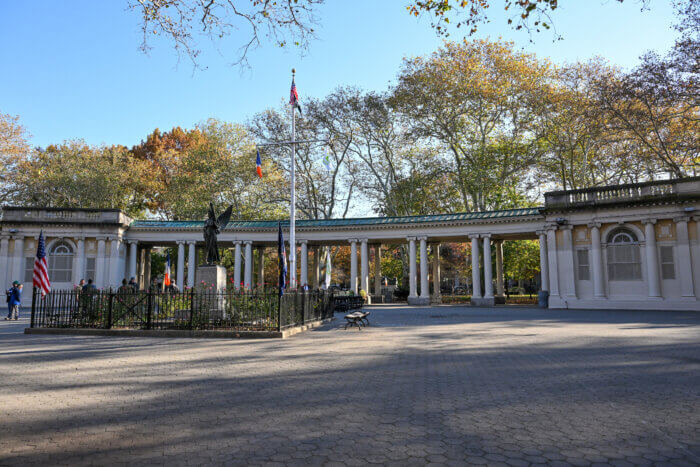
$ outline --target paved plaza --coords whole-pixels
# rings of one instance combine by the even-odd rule
[[[0,323],[0,465],[63,464],[264,465],[469,464],[510,465],[700,465],[700,314],[691,312],[557,311],[514,307],[487,309],[452,306],[413,308],[371,306],[371,328],[343,330],[340,321],[284,340],[165,339],[23,335],[28,320]]]

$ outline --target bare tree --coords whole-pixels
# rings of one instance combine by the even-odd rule
[[[197,43],[197,37],[201,37],[217,42],[230,36],[234,33],[241,33],[240,46],[233,64],[246,65],[249,51],[261,45],[264,40],[268,40],[283,48],[291,44],[302,49],[307,47],[310,39],[314,37],[315,9],[325,0],[129,0],[129,8],[140,13],[143,37],[141,49],[146,54],[151,48],[151,39],[155,36],[162,36],[170,40],[178,53],[187,56],[196,68],[201,66],[198,58],[201,51]]]

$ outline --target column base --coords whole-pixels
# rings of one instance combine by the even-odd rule
[[[470,300],[471,305],[474,306],[484,306],[491,307],[495,305],[495,299],[494,297],[484,298],[486,297],[481,298],[477,298],[473,297]]]
[[[416,296],[412,297],[410,295],[407,299],[409,305],[429,305],[430,303],[430,299],[428,298]]]

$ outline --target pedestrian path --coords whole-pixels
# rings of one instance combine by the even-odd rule
[[[619,465],[698,465],[700,455],[700,314],[679,312],[559,311],[522,308],[417,307],[380,306],[369,308],[371,327],[343,330],[343,320],[285,340],[216,340],[23,335],[28,319],[0,324],[0,465],[62,464],[201,465],[427,465],[588,465],[597,463]]]

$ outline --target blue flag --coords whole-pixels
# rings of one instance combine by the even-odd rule
[[[287,263],[286,254],[286,249],[284,243],[283,234],[281,226],[281,223],[278,223],[278,247],[279,269],[279,293],[281,297],[286,287]]]

